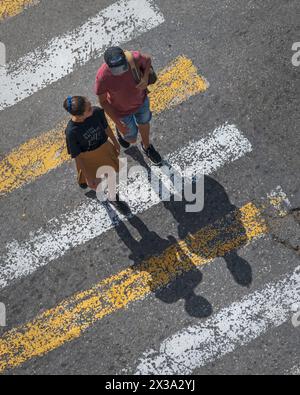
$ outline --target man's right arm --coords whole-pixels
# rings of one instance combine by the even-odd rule
[[[114,109],[108,101],[107,99],[107,95],[106,93],[98,96],[99,102],[101,106],[104,110],[107,115],[113,120],[115,124],[118,124],[120,121]]]
[[[98,97],[100,105],[108,116],[111,118],[116,125],[118,129],[122,134],[126,134],[126,133],[128,130],[127,126],[120,120],[113,107],[108,101],[107,99],[107,95],[106,93],[104,94],[98,95]]]

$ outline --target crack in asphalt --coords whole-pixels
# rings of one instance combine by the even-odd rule
[[[300,224],[300,208],[295,208],[291,210],[291,212],[297,222]]]
[[[278,243],[282,245],[286,248],[295,252],[299,255],[300,255],[300,246],[295,247],[288,242],[287,240],[283,240],[276,236],[277,235],[271,234],[273,240]]]
[[[276,235],[272,229],[272,225],[271,220],[275,218],[269,215],[266,217],[270,219],[270,221],[267,220],[268,227],[270,231],[270,235],[275,242],[280,244],[286,248],[294,252],[298,255],[300,255],[300,245],[295,246],[290,243],[288,239],[283,239],[277,235]],[[300,208],[295,208],[293,209],[292,209],[283,217],[281,219],[291,216],[293,217],[296,222],[300,225]]]

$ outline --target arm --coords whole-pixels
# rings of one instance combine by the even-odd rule
[[[127,127],[119,118],[116,113],[114,109],[108,101],[107,99],[107,95],[106,93],[98,96],[99,101],[100,105],[108,116],[109,116],[116,125],[118,129],[122,134],[126,134],[128,132],[128,128]]]
[[[146,78],[148,82],[152,64],[152,60],[150,56],[151,55],[144,54],[143,56],[142,54],[143,62],[144,64],[145,62],[144,74],[144,78]]]
[[[142,54],[141,55],[141,65],[140,67],[143,72],[143,77],[140,83],[140,84],[137,85],[137,88],[143,90],[147,89],[149,80],[149,77],[152,65],[152,61],[150,55]]]
[[[114,109],[107,99],[107,95],[106,93],[98,96],[99,102],[101,106],[104,110],[107,115],[111,118],[116,125],[120,122],[120,121]]]
[[[112,120],[116,125],[122,134],[127,132],[127,130],[124,130],[124,126],[114,108],[108,101],[107,97],[108,93],[108,89],[106,85],[106,81],[102,74],[100,69],[99,74],[96,78],[95,89],[95,93],[98,97],[99,103],[102,108],[105,112]]]
[[[120,145],[117,140],[113,132],[109,126],[105,131],[108,137],[110,138],[118,153],[119,155],[121,151],[120,146]]]

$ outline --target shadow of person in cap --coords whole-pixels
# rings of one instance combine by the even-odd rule
[[[211,177],[205,175],[204,184],[204,210],[197,212],[188,213],[186,207],[192,203],[184,199],[178,202],[173,199],[163,202],[164,206],[173,216],[178,226],[178,235],[180,240],[184,240],[189,236],[193,236],[202,229],[209,226],[213,227],[221,240],[215,239],[208,243],[206,248],[200,249],[197,253],[207,260],[212,260],[218,257],[222,257],[226,260],[227,267],[238,285],[245,287],[249,287],[252,282],[252,269],[249,263],[238,255],[238,252],[234,242],[236,239],[239,247],[247,244],[248,240],[247,235],[242,222],[241,213],[236,206],[232,205],[226,192],[223,186]],[[126,152],[136,161],[142,166],[146,168],[150,176],[150,169],[144,158],[136,147],[132,147]],[[227,243],[232,248],[226,248],[226,254],[223,248],[216,248],[215,245],[219,246],[221,241],[223,246]],[[170,291],[170,301],[174,293]],[[163,297],[167,299],[166,292]],[[196,187],[194,184],[194,191]]]
[[[201,318],[206,318],[212,314],[212,307],[208,301],[204,298],[195,294],[194,290],[202,281],[202,275],[185,252],[180,247],[174,237],[170,236],[166,239],[161,238],[157,233],[150,230],[139,217],[132,215],[127,216],[128,223],[137,230],[141,238],[140,240],[136,240],[131,233],[125,223],[121,221],[117,213],[112,209],[110,205],[105,205],[108,213],[115,226],[115,230],[120,238],[131,252],[129,257],[134,263],[131,268],[133,272],[145,272],[149,273],[148,285],[151,291],[162,301],[170,304],[178,301],[182,298],[185,302],[185,309],[188,314],[194,317]],[[164,290],[166,286],[173,296],[169,297]],[[180,261],[184,263],[182,266],[178,262],[178,257],[180,257]],[[169,285],[168,283],[171,278],[175,279]],[[175,277],[178,273],[179,278]]]

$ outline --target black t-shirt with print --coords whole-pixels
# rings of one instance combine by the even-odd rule
[[[77,123],[70,120],[67,126],[66,131],[66,139],[68,152],[72,158],[75,158],[81,153],[95,150],[105,143],[107,142],[108,138],[105,131],[108,126],[107,120],[105,116],[104,110],[97,107],[93,107],[93,115],[85,120],[83,123]]]

